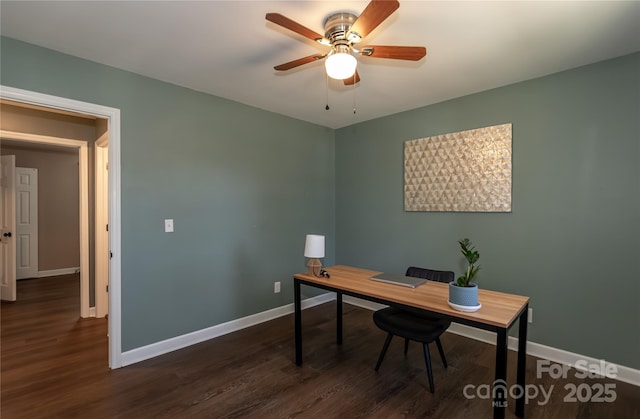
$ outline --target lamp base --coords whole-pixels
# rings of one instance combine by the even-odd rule
[[[308,270],[308,275],[313,276],[319,277],[322,269],[322,265],[319,259],[317,258],[310,258],[307,264]]]

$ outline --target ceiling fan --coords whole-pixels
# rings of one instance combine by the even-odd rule
[[[325,65],[328,76],[337,79],[341,79],[345,85],[354,85],[360,81],[360,77],[357,71],[357,60],[354,53],[369,57],[417,61],[423,58],[426,54],[426,48],[415,46],[391,46],[367,45],[358,48],[354,47],[394,12],[399,6],[399,2],[395,0],[372,0],[359,16],[344,12],[336,13],[327,17],[324,22],[325,36],[321,35],[310,29],[278,13],[266,13],[267,20],[323,45],[331,47],[329,52],[322,54],[314,54],[273,67],[278,71],[284,71],[326,58]]]

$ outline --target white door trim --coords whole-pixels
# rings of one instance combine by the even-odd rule
[[[88,199],[88,166],[87,141],[83,141],[28,133],[0,130],[0,137],[4,139],[16,140],[33,143],[54,145],[78,149],[79,165],[79,208],[80,273],[80,315],[84,318],[90,317],[89,274],[89,229],[88,214],[89,210]]]
[[[95,235],[94,240],[94,267],[95,289],[95,316],[99,318],[105,317],[108,313],[108,294],[107,290],[109,273],[109,235],[107,230],[108,220],[108,133],[104,133],[95,143],[94,148],[94,198],[95,213],[94,226]]]
[[[110,228],[109,237],[109,245],[112,256],[110,260],[109,279],[110,286],[109,299],[109,364],[110,368],[118,368],[122,366],[121,329],[121,202],[120,153],[120,113],[119,109],[74,100],[0,85],[0,98],[25,103],[91,115],[108,119],[109,151],[109,224]]]

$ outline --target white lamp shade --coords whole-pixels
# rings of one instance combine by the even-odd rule
[[[341,80],[349,78],[353,76],[356,70],[357,62],[356,58],[352,54],[339,52],[328,56],[325,62],[326,71],[328,76],[332,78]]]
[[[325,236],[321,235],[314,235],[310,234],[306,236],[304,256],[310,258],[324,258],[325,252]]]

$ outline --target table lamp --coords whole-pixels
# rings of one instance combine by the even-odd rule
[[[325,254],[325,236],[309,234],[306,237],[304,256],[310,258],[307,264],[308,268],[308,275],[320,276],[322,269],[322,265],[319,258],[324,258]]]

